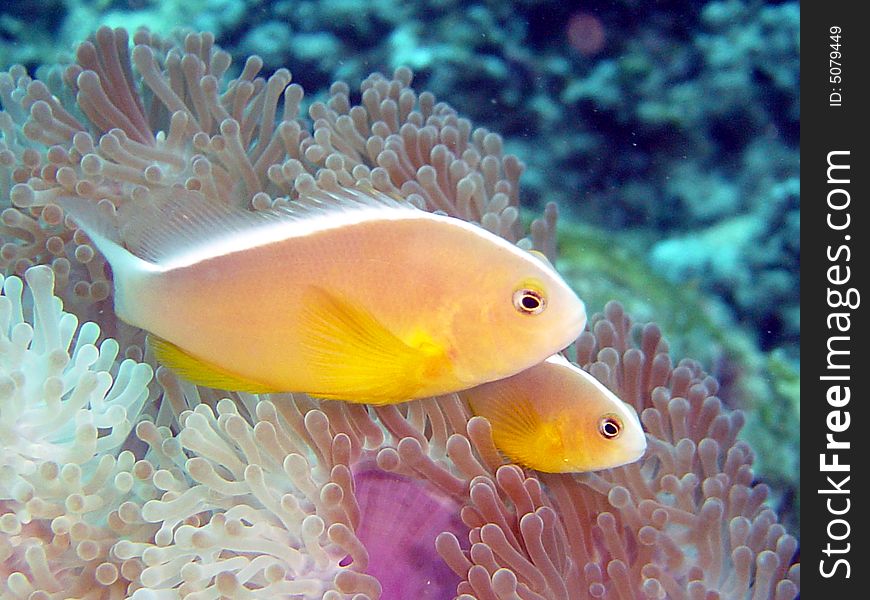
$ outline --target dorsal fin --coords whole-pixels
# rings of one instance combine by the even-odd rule
[[[220,249],[230,251],[292,236],[306,230],[306,225],[318,219],[321,225],[332,224],[337,216],[365,210],[404,211],[417,209],[409,203],[401,203],[377,191],[346,188],[330,191],[318,190],[293,201],[289,205],[258,211],[252,211],[226,206],[208,199],[200,192],[178,187],[151,192],[145,202],[127,202],[118,213],[121,224],[121,236],[132,253],[150,262],[164,265],[185,256],[208,255],[208,249],[217,255]],[[297,227],[287,227],[291,222]]]
[[[407,210],[419,210],[412,204],[386,194],[377,190],[369,184],[364,184],[349,188],[341,188],[334,190],[326,190],[318,189],[302,195],[296,200],[288,205],[275,209],[280,212],[288,212],[299,218],[307,218],[314,214],[344,210],[357,210],[365,208],[381,208]]]
[[[257,218],[253,212],[235,209],[212,202],[199,192],[180,188],[154,190],[142,202],[132,201],[124,204],[119,211],[119,220],[121,224],[121,236],[132,253],[152,263],[160,263],[191,249],[262,224],[263,218]]]

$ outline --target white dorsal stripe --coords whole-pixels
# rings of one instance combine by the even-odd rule
[[[300,238],[322,232],[371,221],[409,219],[422,216],[405,213],[391,213],[378,209],[364,209],[351,212],[326,212],[322,215],[303,220],[269,221],[261,221],[242,231],[225,232],[222,237],[215,239],[190,240],[194,243],[179,249],[176,254],[166,254],[161,257],[158,263],[162,270],[170,270],[193,265],[206,260],[260,247],[294,238]]]
[[[524,250],[477,225],[453,217],[421,211],[409,203],[399,202],[379,192],[350,189],[329,193],[323,192],[321,197],[310,196],[293,203],[293,207],[259,211],[249,211],[216,205],[199,193],[181,189],[168,191],[146,205],[126,207],[132,214],[121,214],[121,221],[129,223],[122,231],[122,236],[134,255],[154,264],[158,271],[168,271],[193,265],[206,260],[275,243],[361,223],[385,220],[428,220],[445,222],[478,236],[482,236],[503,249],[539,268],[539,260]]]
[[[130,250],[137,256],[158,266],[163,270],[191,264],[207,258],[247,249],[322,230],[331,226],[353,223],[378,215],[383,219],[395,214],[419,213],[411,204],[398,202],[378,192],[348,189],[337,192],[318,192],[318,196],[306,196],[289,206],[262,211],[250,211],[223,206],[208,200],[199,192],[182,189],[171,189],[154,193],[149,202],[130,202],[121,209],[120,221],[125,224],[120,234]]]
[[[520,248],[476,225],[453,217],[437,215],[421,211],[392,211],[374,208],[368,208],[345,212],[326,211],[321,215],[307,219],[260,223],[245,231],[241,231],[216,239],[204,241],[196,246],[190,246],[173,256],[167,256],[159,261],[159,267],[165,271],[190,266],[206,260],[260,247],[294,238],[299,238],[327,231],[368,222],[388,220],[426,220],[446,222],[455,227],[461,228],[475,235],[484,237],[505,250],[527,261],[533,266],[541,265],[536,258]]]

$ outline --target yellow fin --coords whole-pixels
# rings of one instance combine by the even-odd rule
[[[449,373],[451,366],[445,350],[424,333],[416,331],[407,343],[390,331],[365,310],[350,303],[323,289],[314,287],[309,289],[304,300],[305,309],[300,316],[304,335],[301,349],[315,381],[323,385],[321,390],[303,390],[317,397],[375,404],[400,403],[420,396],[420,390]]]
[[[498,449],[511,460],[526,467],[540,471],[557,472],[564,453],[563,440],[558,423],[545,419],[526,396],[524,391],[517,389],[509,379],[485,384],[462,393],[475,414],[487,418],[492,426],[493,441]]]
[[[182,377],[198,385],[234,391],[242,391],[254,393],[271,393],[281,391],[270,387],[262,383],[236,375],[224,369],[194,357],[174,344],[152,334],[148,336],[147,341],[153,350],[156,358],[162,364],[170,368]]]

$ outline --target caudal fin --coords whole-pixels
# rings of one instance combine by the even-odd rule
[[[123,247],[113,213],[114,209],[109,202],[100,202],[74,197],[59,197],[58,203],[87,235],[112,268],[115,291],[115,301],[116,313],[124,319],[126,312],[124,299],[135,295],[135,290],[142,282],[145,275],[159,270],[157,266],[136,256]]]

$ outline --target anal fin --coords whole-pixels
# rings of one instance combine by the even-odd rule
[[[180,376],[198,385],[233,391],[243,391],[253,393],[272,393],[280,391],[262,383],[233,373],[223,368],[194,357],[171,342],[151,334],[147,337],[147,342],[154,352],[155,356],[160,363],[170,368]]]

